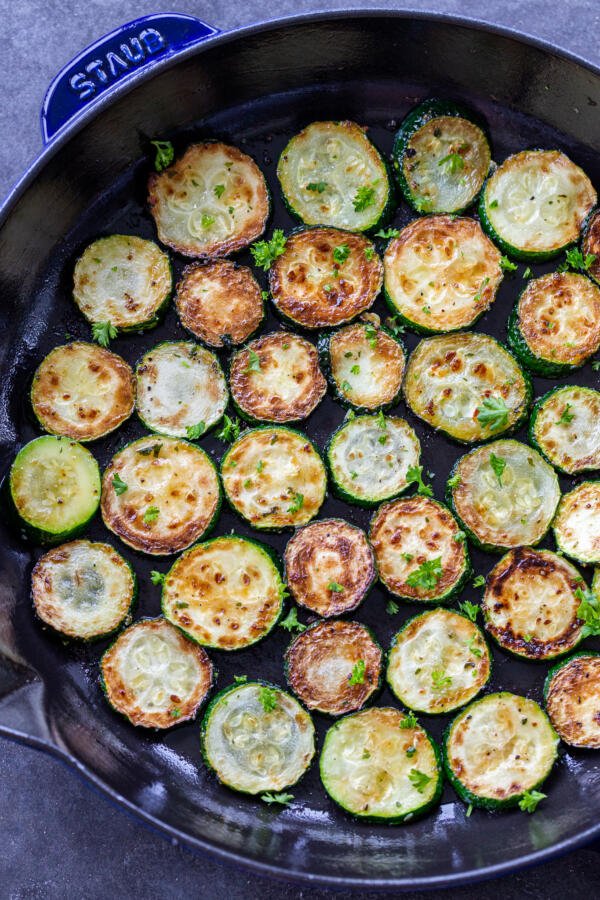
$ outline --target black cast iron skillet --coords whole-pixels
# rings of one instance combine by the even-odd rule
[[[157,135],[171,137],[179,148],[197,136],[216,136],[239,144],[256,158],[273,186],[277,155],[289,135],[312,119],[349,117],[367,125],[381,150],[389,151],[395,124],[416,100],[433,94],[471,101],[489,120],[497,161],[516,149],[535,146],[563,148],[600,185],[600,72],[578,60],[509,32],[438,16],[373,11],[309,16],[242,30],[161,60],[150,74],[141,74],[62,131],[9,199],[1,215],[0,249],[2,388],[0,404],[1,466],[5,474],[17,448],[37,434],[27,403],[28,383],[44,353],[69,335],[87,339],[90,332],[69,298],[73,259],[94,236],[118,230],[153,236],[152,223],[144,208],[148,139]],[[333,806],[320,786],[315,765],[296,789],[294,806],[281,812],[223,789],[200,763],[197,724],[181,726],[165,734],[141,733],[113,714],[102,698],[97,679],[97,660],[105,645],[81,647],[54,638],[33,619],[28,576],[41,550],[29,547],[2,525],[0,556],[0,733],[46,750],[69,763],[120,804],[184,843],[263,873],[341,887],[396,888],[445,886],[499,874],[571,849],[600,834],[600,769],[597,755],[565,750],[547,785],[549,797],[535,815],[474,813],[470,818],[448,787],[438,812],[410,826],[391,827],[356,824]],[[213,653],[223,686],[237,673],[259,674],[283,685],[281,657],[288,635],[279,632],[253,648],[230,655]],[[494,686],[540,698],[546,666],[515,661],[495,650]],[[436,472],[435,491],[441,498],[445,479],[460,448],[422,427],[400,406],[422,439],[426,467]],[[371,626],[385,646],[401,622],[418,610],[409,604],[394,618],[385,615],[383,592],[376,588],[357,617]],[[132,362],[157,341],[184,334],[171,309],[163,325],[144,336],[118,338],[113,347]],[[168,567],[121,548],[132,562],[141,580],[140,615],[159,613],[158,589],[150,583],[149,569]],[[503,338],[507,315],[520,283],[505,279],[499,298],[477,328]],[[327,398],[305,426],[321,446],[343,415],[342,409]],[[102,466],[118,447],[143,432],[135,420],[93,447]],[[340,515],[365,526],[369,514],[328,498],[321,515]],[[249,531],[230,511],[224,511],[217,532]],[[291,224],[275,192],[274,224],[289,228]],[[570,379],[576,383],[599,383],[590,366]],[[474,553],[476,571],[489,572],[494,558]],[[439,738],[444,722],[424,716],[424,724]],[[211,437],[202,442],[217,457],[224,446]],[[107,537],[98,520],[88,531],[93,540]],[[281,551],[287,538],[270,535],[266,540]],[[411,217],[401,205],[394,222],[401,225]],[[551,382],[536,379],[536,395],[547,390]],[[320,740],[327,723],[320,717],[317,723]],[[393,703],[386,691],[378,703]]]

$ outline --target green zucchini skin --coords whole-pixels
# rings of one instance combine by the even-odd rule
[[[400,384],[396,393],[390,400],[374,407],[369,407],[354,403],[341,391],[340,386],[333,375],[330,352],[330,343],[337,330],[332,329],[319,337],[317,346],[321,368],[327,379],[333,397],[346,408],[352,408],[357,412],[369,414],[375,409],[387,410],[399,403],[402,396],[402,384],[404,373],[400,380]],[[384,334],[398,345],[404,357],[404,371],[406,366],[407,354],[405,343],[386,326],[381,324],[374,326],[377,331]]]
[[[494,699],[506,697],[512,698],[517,696],[506,691],[488,694],[474,701],[462,709],[446,728],[442,742],[442,755],[444,768],[446,776],[459,797],[467,804],[490,811],[501,811],[516,807],[524,796],[525,790],[502,799],[483,796],[473,792],[458,778],[451,765],[449,754],[449,745],[454,728],[462,718],[468,716],[471,710],[476,706]],[[550,733],[555,737],[555,748],[553,757],[549,767],[534,784],[526,789],[530,791],[539,789],[549,776],[557,756],[558,736],[545,713],[537,703],[535,705],[541,715],[547,722]],[[535,703],[519,696],[517,700],[524,700],[528,703]]]
[[[411,110],[405,118],[396,134],[392,151],[393,170],[396,180],[404,198],[410,207],[417,213],[443,213],[449,211],[444,209],[424,209],[422,204],[414,197],[404,174],[403,163],[410,140],[414,134],[430,121],[438,117],[453,117],[465,119],[480,129],[486,141],[491,154],[491,143],[487,125],[482,118],[473,110],[463,105],[442,99],[432,98],[420,103]],[[460,214],[473,205],[477,198],[479,190],[462,206],[449,212],[453,214]]]
[[[554,398],[564,393],[566,399],[570,398],[570,391],[576,391],[597,396],[600,404],[600,393],[590,388],[568,385],[555,387],[538,398],[533,408],[529,424],[528,433],[529,441],[556,470],[566,475],[574,475],[589,471],[594,471],[599,468],[594,459],[590,459],[590,465],[579,465],[569,468],[559,463],[558,455],[550,456],[547,448],[536,433],[536,427],[540,415],[544,410],[548,402]],[[592,455],[595,449],[592,448]]]
[[[486,196],[489,184],[490,176],[488,176],[482,188],[479,198],[477,209],[477,213],[484,231],[490,238],[502,251],[506,255],[520,262],[539,263],[555,258],[559,254],[571,245],[568,245],[555,251],[545,252],[538,252],[521,250],[504,240],[496,231],[491,223],[487,212],[486,203]]]

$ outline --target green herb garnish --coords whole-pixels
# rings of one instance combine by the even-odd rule
[[[297,615],[297,609],[292,606],[286,618],[279,623],[280,626],[289,632],[295,631],[298,632],[303,632],[307,627],[299,621]]]
[[[523,812],[531,814],[535,812],[540,802],[547,797],[547,795],[537,790],[527,790],[523,795],[519,801],[519,809]]]
[[[349,680],[350,685],[362,684],[365,680],[365,675],[366,665],[364,659],[359,659],[354,665]]]
[[[114,473],[112,480],[113,489],[117,495],[121,495],[128,490],[128,485],[123,481],[118,473]]]
[[[504,471],[506,467],[506,461],[504,458],[496,456],[493,452],[490,455],[490,465],[493,470],[496,477],[500,486],[502,487],[502,476]]]
[[[149,506],[144,513],[143,518],[144,523],[149,524],[153,523],[158,518],[160,511],[158,507],[154,506]]]
[[[174,148],[172,143],[168,141],[160,141],[156,140],[149,143],[156,148],[154,164],[156,172],[161,172],[173,162],[174,156]]]
[[[92,337],[95,342],[106,348],[109,346],[110,341],[116,338],[118,333],[117,329],[111,322],[108,321],[104,322],[96,322],[92,324]]]
[[[406,580],[406,584],[411,587],[427,590],[431,590],[435,588],[443,573],[443,569],[441,563],[441,556],[431,560],[425,560],[419,567],[409,574]]]
[[[264,271],[268,271],[275,260],[284,252],[286,244],[286,238],[282,229],[275,229],[270,240],[258,241],[251,245],[250,250],[256,265],[262,267]]]
[[[206,425],[204,421],[201,421],[195,425],[186,427],[186,435],[188,439],[192,441],[198,439],[206,430]]]
[[[407,484],[415,483],[417,486],[417,493],[424,496],[431,497],[433,496],[433,491],[430,485],[424,483],[422,476],[423,467],[419,465],[408,467],[406,475]]]
[[[487,428],[491,431],[496,431],[504,427],[508,424],[509,414],[509,410],[502,398],[489,397],[484,399],[478,412],[476,418],[482,427]]]
[[[277,692],[273,689],[264,685],[259,692],[259,700],[263,708],[267,713],[277,708]]]

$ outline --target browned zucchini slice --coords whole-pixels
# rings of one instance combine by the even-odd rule
[[[210,141],[191,145],[182,156],[161,173],[151,173],[148,183],[148,204],[162,243],[187,256],[207,257],[226,256],[248,245],[263,233],[270,209],[268,189],[263,174],[253,160],[237,148],[220,142]]]
[[[260,288],[251,270],[227,260],[218,259],[190,264],[184,269],[176,290],[175,305],[183,326],[196,337],[212,347],[221,347],[230,343],[235,345],[243,343],[254,333],[261,323],[264,315],[264,307]]]
[[[31,392],[31,399],[34,412],[42,427],[49,433],[68,437],[81,442],[97,439],[113,431],[132,414],[135,397],[135,382],[131,368],[121,357],[97,345],[83,342],[74,342],[53,349],[40,364],[34,376]]]
[[[590,388],[574,385],[567,385],[553,389],[537,400],[532,413],[529,426],[529,440],[557,470],[573,475],[587,471],[600,469],[600,392]]]
[[[211,661],[203,648],[190,641],[177,629],[162,618],[141,620],[123,631],[101,659],[102,685],[109,704],[136,726],[165,729],[194,717],[212,686],[213,670]]]
[[[564,742],[571,746],[587,749],[600,749],[600,654],[592,652],[581,652],[558,664],[549,672],[544,689],[546,708],[552,724]]]
[[[137,550],[153,555],[167,555],[183,550],[202,537],[216,521],[220,505],[220,488],[216,468],[206,453],[195,445],[171,437],[151,435],[130,443],[116,454],[103,474],[101,508],[104,524],[125,543]]]
[[[265,335],[251,343],[232,357],[230,368],[230,388],[235,405],[242,416],[254,422],[269,422],[284,423],[304,419],[312,412],[322,399],[326,391],[326,381],[320,369],[317,350],[311,342],[295,334],[281,331]]]
[[[443,602],[450,599],[461,588],[471,571],[465,538],[451,512],[437,500],[417,494],[411,497],[403,498],[384,504],[376,513],[371,523],[370,540],[374,550],[378,574],[388,591],[401,598],[424,602]]]
[[[577,592],[584,582],[574,566],[553,552],[521,547],[507,553],[488,574],[482,606],[486,629],[503,648],[514,654],[533,660],[547,660],[570,651],[580,642],[583,623],[577,617],[580,601]]]
[[[308,709],[335,716],[354,711],[363,707],[380,685],[382,674],[382,650],[368,629],[358,622],[338,621],[318,622],[296,637],[287,650],[284,658],[287,681],[291,689]]]
[[[581,245],[584,258],[594,257],[594,259],[588,260],[590,264],[587,269],[588,274],[600,285],[600,208],[596,208],[590,214],[584,226]]]
[[[439,215],[420,218],[410,223],[387,246],[384,257],[384,290],[389,306],[407,326],[424,333],[447,332],[469,327],[491,306],[503,276],[500,264],[501,255],[474,219]]]
[[[283,253],[277,257],[269,271],[269,284],[275,306],[285,318],[302,327],[315,328],[338,325],[349,321],[372,306],[381,288],[384,267],[371,242],[364,236],[332,228],[310,228],[294,232],[287,239]]]
[[[583,564],[600,564],[600,481],[586,481],[562,496],[553,524],[554,535],[557,545],[562,552]]]
[[[298,605],[305,607],[323,617],[335,616],[354,611],[364,599],[375,578],[375,566],[373,554],[365,535],[361,529],[340,519],[327,519],[318,521],[298,530],[287,544],[284,556],[286,579],[291,595]]]

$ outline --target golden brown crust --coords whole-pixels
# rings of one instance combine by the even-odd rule
[[[331,715],[339,715],[360,709],[378,687],[381,672],[382,652],[365,627],[359,623],[338,620],[318,623],[298,636],[289,647],[285,655],[288,681],[292,690],[309,709],[316,709]],[[364,664],[364,681],[350,684],[353,669],[361,660]]]
[[[286,579],[290,592],[296,603],[324,617],[340,615],[354,610],[363,600],[375,577],[375,565],[372,551],[362,530],[340,519],[327,519],[318,521],[298,530],[288,543],[284,555]]]
[[[596,257],[590,265],[588,272],[596,281],[600,281],[600,210],[596,210],[590,218],[585,233],[582,243],[582,249],[584,256],[590,254]]]
[[[284,252],[274,261],[269,274],[269,284],[275,305],[281,313],[303,327],[316,328],[341,324],[350,320],[373,305],[382,283],[383,266],[370,241],[361,235],[330,228],[312,228],[293,233],[288,237]],[[350,251],[344,263],[338,265],[333,256],[334,249],[346,245]]]
[[[588,749],[600,749],[600,655],[577,656],[565,664],[551,678],[546,695],[546,706],[551,722],[563,741],[572,746]]]
[[[254,419],[282,423],[304,419],[314,410],[326,392],[326,381],[320,369],[317,351],[313,344],[297,335],[287,332],[274,332],[255,340],[233,357],[230,370],[230,390],[235,401],[242,411]],[[257,362],[255,367],[251,367],[251,353],[256,354]]]
[[[377,321],[370,326],[375,329],[374,333],[366,333],[366,327],[371,323],[367,321],[346,326],[333,334],[329,343],[329,357],[332,376],[336,383],[338,391],[343,394],[353,405],[368,409],[376,409],[380,406],[390,404],[397,396],[401,386],[406,362],[404,350],[400,344],[378,327],[379,321],[378,316],[371,316]],[[341,386],[345,381],[351,385],[351,390],[342,391]],[[352,370],[355,365],[360,365],[360,373],[355,376]],[[367,314],[366,319],[372,314]]]
[[[135,378],[129,365],[118,355],[96,345],[83,342],[75,342],[56,348],[41,362],[34,376],[31,394],[32,403],[35,414],[46,431],[80,441],[94,440],[114,430],[132,414],[135,400]],[[90,391],[92,385],[96,393]]]
[[[244,342],[259,326],[263,317],[263,306],[260,288],[251,270],[247,267],[238,265],[228,260],[218,259],[191,264],[185,268],[176,289],[175,305],[183,326],[198,338],[213,347],[224,347],[224,338],[236,345]]]

